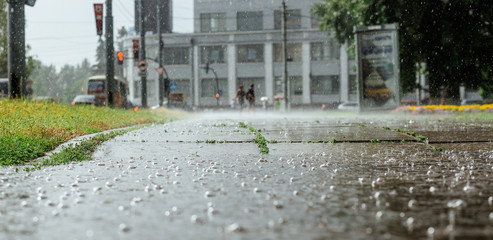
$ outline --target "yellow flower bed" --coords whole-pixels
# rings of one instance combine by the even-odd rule
[[[395,110],[398,112],[402,112],[423,113],[431,113],[454,112],[493,112],[493,104],[485,104],[481,105],[478,104],[474,105],[434,105],[412,106],[402,106]]]

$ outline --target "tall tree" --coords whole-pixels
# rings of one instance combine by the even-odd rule
[[[93,74],[96,75],[105,74],[106,70],[106,64],[107,60],[106,59],[106,46],[105,41],[100,38],[98,42],[98,45],[96,51],[96,63],[97,64],[93,65]]]
[[[493,74],[491,64],[493,60],[493,41],[492,16],[493,2],[477,0],[431,0],[427,1],[413,0],[325,0],[321,3],[315,4],[314,12],[321,20],[322,29],[334,31],[337,38],[340,42],[352,39],[353,34],[350,30],[354,26],[377,25],[395,22],[399,24],[399,33],[401,56],[401,77],[403,89],[409,91],[415,87],[415,63],[426,63],[430,89],[430,95],[436,99],[440,96],[457,98],[459,94],[459,86],[463,85],[467,87],[483,89],[484,96],[488,97],[488,92],[492,91],[493,79]]]

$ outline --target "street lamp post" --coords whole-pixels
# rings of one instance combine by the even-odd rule
[[[15,98],[26,97],[28,92],[26,88],[27,84],[26,73],[26,60],[25,53],[26,55],[25,42],[25,12],[24,5],[33,6],[37,0],[7,0],[8,6],[7,10],[8,12],[8,65],[9,93],[10,98]]]

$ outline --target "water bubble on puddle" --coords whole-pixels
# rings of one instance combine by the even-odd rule
[[[47,196],[43,194],[39,194],[37,198],[38,202],[39,201],[47,199]]]
[[[233,223],[226,227],[225,231],[228,233],[238,233],[245,232],[246,230],[246,229],[242,227],[237,223]]]
[[[26,201],[22,201],[20,205],[22,206],[20,207],[25,207],[26,208],[30,207],[30,204]]]
[[[427,231],[428,236],[432,236],[431,237],[435,234],[435,229],[433,227],[429,227],[427,230]]]
[[[284,208],[284,207],[281,201],[279,201],[275,200],[273,203],[273,204],[276,209],[280,209]]]
[[[467,193],[473,192],[475,189],[475,188],[469,185],[465,185],[467,186],[464,186],[463,191]]]
[[[173,181],[173,185],[179,185],[181,183],[178,181]]]
[[[127,233],[131,231],[131,228],[125,224],[123,223],[122,222],[119,226],[119,230],[122,232]]]
[[[96,193],[101,191],[103,189],[100,187],[94,187],[93,189],[93,193]]]
[[[435,194],[437,192],[437,188],[433,186],[432,185],[429,189],[429,191],[431,194]]]
[[[381,192],[377,192],[374,194],[374,198],[378,200],[383,198],[383,193]]]
[[[298,196],[299,194],[299,192],[297,191],[293,191],[292,195],[293,193],[293,196]]]
[[[488,199],[488,204],[489,206],[493,206],[493,196],[490,196]]]
[[[206,191],[204,194],[204,197],[207,198],[215,197],[215,194],[210,191]]]
[[[409,193],[412,194],[414,193],[415,189],[414,187],[410,187],[409,189]]]
[[[218,210],[214,209],[211,205],[209,208],[208,206],[207,212],[209,216],[216,215],[219,213]]]
[[[456,209],[460,209],[466,206],[466,202],[460,199],[456,199],[458,200],[452,200],[447,203],[447,207],[450,208]]]
[[[68,207],[68,205],[67,205],[62,202],[60,202],[57,207],[60,209],[67,209]]]
[[[242,182],[241,185],[241,187],[246,187],[248,185],[244,182]]]
[[[54,207],[56,204],[51,201],[47,201],[45,204],[45,206],[50,207]]]
[[[321,200],[324,201],[330,199],[330,196],[326,194],[324,194],[321,196]]]
[[[378,211],[376,214],[376,219],[379,220],[380,220],[383,216],[384,215],[382,211]]]
[[[363,184],[367,183],[367,180],[364,178],[360,178],[362,177],[358,178],[358,182],[361,184]]]
[[[408,203],[408,207],[411,209],[415,208],[417,206],[418,202],[415,200],[410,200]]]
[[[192,215],[190,218],[191,223],[196,224],[202,224],[206,222],[201,218],[196,215]]]
[[[255,193],[259,193],[262,191],[258,188],[254,188],[253,191]]]

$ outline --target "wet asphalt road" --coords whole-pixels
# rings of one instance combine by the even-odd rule
[[[426,117],[403,117],[391,116],[381,118],[309,113],[288,115],[252,113],[212,113],[199,115],[190,119],[144,128],[116,138],[102,145],[94,155],[94,161],[47,168],[41,171],[15,173],[14,168],[0,169],[0,239],[493,239],[493,123],[483,122],[463,122]],[[247,128],[240,127],[239,121],[259,131],[268,141],[269,154],[263,155],[252,141],[256,136]],[[392,129],[410,130],[426,137],[429,144],[419,142],[418,138]],[[443,151],[435,151],[432,147],[442,147]]]

